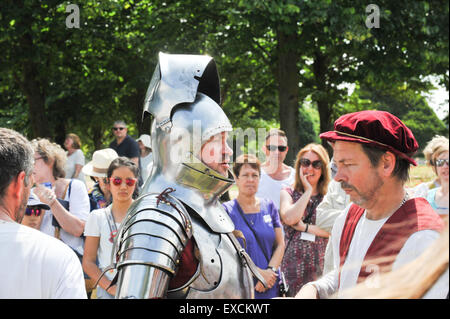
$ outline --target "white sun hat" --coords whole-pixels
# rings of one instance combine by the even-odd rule
[[[151,139],[150,135],[147,134],[143,134],[136,140],[137,142],[141,141],[145,147],[152,149],[151,148]]]
[[[112,161],[118,157],[118,155],[116,151],[110,148],[100,150],[96,151],[93,154],[92,160],[83,167],[82,172],[86,175],[96,177],[107,177],[107,172],[108,168]]]

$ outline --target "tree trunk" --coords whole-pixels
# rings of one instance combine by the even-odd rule
[[[332,108],[332,104],[328,95],[328,84],[326,78],[326,74],[328,66],[326,57],[320,53],[316,52],[314,59],[313,67],[316,84],[316,91],[312,98],[317,104],[319,113],[320,121],[320,133],[330,130],[332,128],[331,121]],[[327,140],[322,140],[322,144],[328,151],[331,155],[331,148],[326,141]]]
[[[21,70],[15,74],[15,79],[27,100],[29,108],[29,116],[31,128],[31,136],[28,138],[44,137],[51,138],[51,131],[49,127],[49,123],[45,109],[45,95],[39,81],[39,73],[38,68],[32,58],[26,60],[22,63]],[[20,42],[23,52],[33,52],[33,45],[31,36],[28,34],[24,34],[20,40]]]
[[[288,138],[289,151],[286,158],[285,163],[292,166],[294,163],[296,155],[299,149],[300,142],[298,133],[299,127],[299,123],[298,119],[299,113],[298,106],[299,108],[299,71],[297,65],[299,59],[298,55],[292,46],[297,42],[297,33],[287,34],[280,30],[277,30],[277,51],[278,55],[277,72],[279,107],[280,128],[285,131]]]
[[[29,108],[29,116],[31,127],[32,136],[30,138],[42,137],[51,138],[51,131],[49,127],[49,123],[45,109],[45,95],[43,94],[37,79],[38,78],[36,66],[30,62],[23,66],[23,79],[21,85],[24,94],[27,100]]]

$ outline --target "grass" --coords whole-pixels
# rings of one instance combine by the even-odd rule
[[[428,182],[433,180],[437,177],[436,176],[431,166],[425,165],[420,165],[416,166],[412,166],[410,170],[410,178],[408,182],[406,184],[407,187],[413,187],[423,182]]]

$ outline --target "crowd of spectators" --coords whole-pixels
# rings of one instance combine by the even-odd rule
[[[115,271],[110,271],[95,285],[102,272],[110,263],[113,242],[121,223],[139,190],[151,174],[153,164],[151,137],[145,134],[135,140],[127,134],[127,124],[123,121],[116,121],[112,127],[115,138],[107,148],[94,151],[91,161],[86,164],[79,137],[71,132],[65,137],[64,148],[48,139],[38,138],[29,142],[17,132],[1,128],[0,133],[2,184],[0,190],[0,246],[9,248],[0,250],[1,263],[14,249],[22,249],[25,239],[11,238],[11,232],[16,231],[30,243],[38,241],[49,246],[31,251],[31,246],[20,256],[8,262],[9,267],[20,267],[20,257],[25,257],[29,250],[37,269],[44,269],[42,282],[0,274],[0,298],[89,298],[95,289],[97,298],[114,298],[115,286],[111,284]],[[339,157],[330,159],[323,145],[313,143],[306,145],[297,153],[294,168],[284,162],[289,149],[286,134],[280,129],[271,129],[262,148],[266,158],[262,163],[253,155],[244,155],[237,158],[233,170],[238,192],[236,197],[222,204],[243,237],[238,239],[256,265],[267,286],[255,279],[255,297],[263,299],[282,296],[299,297],[328,297],[346,287],[352,288],[349,267],[342,253],[346,243],[340,242],[347,231],[362,231],[347,229],[346,216],[352,216],[354,204],[363,205],[391,183],[397,185],[379,170],[369,184],[375,184],[370,194],[361,194],[341,173],[355,174],[352,167],[364,163],[360,154],[368,154],[370,170],[382,160],[386,168],[393,161],[392,157],[371,154],[371,144],[387,145],[377,140],[396,133],[385,127],[376,127],[387,136],[367,136],[354,131],[343,138],[333,133],[324,136]],[[411,198],[424,198],[448,228],[449,200],[449,139],[442,136],[436,136],[425,146],[424,155],[437,178],[408,189],[401,206]],[[397,121],[392,116],[384,114],[364,113],[368,118],[366,125],[370,125],[373,116],[379,116],[386,121]],[[414,143],[405,125],[396,123],[411,140],[405,143]],[[347,253],[354,259],[354,247],[348,241]],[[438,235],[418,238],[429,243],[433,242]],[[84,272],[83,288],[73,282],[83,277]],[[58,276],[64,277],[64,282],[57,285]],[[440,229],[437,220],[431,229]],[[41,260],[43,255],[50,256],[48,260]],[[342,274],[337,269],[344,266]],[[368,187],[361,181],[361,188]],[[348,125],[344,118],[342,126]],[[9,239],[13,244],[4,244]],[[11,226],[10,220],[18,224]]]

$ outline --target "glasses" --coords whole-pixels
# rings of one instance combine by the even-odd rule
[[[116,186],[118,186],[122,185],[123,179],[119,177],[112,177],[114,178],[110,178],[111,183]],[[136,178],[126,178],[125,181],[126,185],[130,187],[134,186],[137,180]]]
[[[436,167],[441,167],[445,165],[446,163],[448,167],[449,165],[449,159],[437,159],[435,162]]]
[[[280,146],[274,145],[268,145],[266,146],[269,151],[276,151],[278,149],[279,152],[285,152],[287,148],[287,146],[283,146],[279,145]]]
[[[121,131],[125,129],[125,127],[113,127],[112,129],[115,131],[120,130]]]
[[[25,211],[25,215],[29,216],[34,215],[37,217],[39,217],[40,216],[42,212],[42,208],[36,207],[26,207]]]
[[[308,159],[303,158],[299,160],[302,167],[306,168],[312,165],[313,168],[317,169],[321,169],[323,165],[321,161],[320,160],[312,161],[312,162]]]

